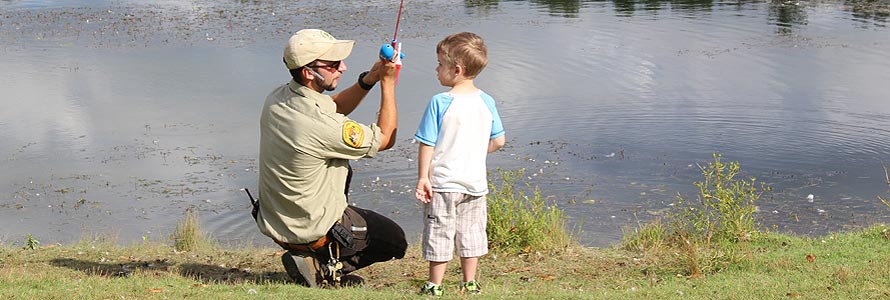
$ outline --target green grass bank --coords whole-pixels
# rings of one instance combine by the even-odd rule
[[[537,188],[517,183],[523,171],[500,171],[492,176],[489,225],[492,252],[481,259],[478,274],[484,292],[480,295],[458,295],[459,263],[451,263],[445,281],[446,295],[440,299],[890,299],[890,229],[884,225],[815,237],[785,235],[760,229],[755,218],[755,205],[766,188],[753,178],[744,178],[737,162],[723,162],[717,153],[713,161],[701,166],[703,181],[694,183],[700,192],[692,198],[675,200],[675,209],[662,218],[630,230],[620,244],[606,248],[580,247],[566,227],[562,210],[545,200]],[[0,299],[298,299],[321,298],[344,299],[429,299],[416,293],[427,276],[427,264],[415,242],[404,259],[377,264],[354,273],[366,278],[363,287],[311,289],[290,283],[279,261],[282,250],[274,248],[225,249],[216,245],[199,229],[197,216],[189,211],[169,242],[149,241],[121,247],[112,239],[88,238],[70,245],[40,243],[39,237],[30,236],[18,245],[0,245]]]
[[[450,265],[444,299],[794,299],[889,299],[890,292],[890,234],[884,225],[868,229],[813,238],[766,234],[749,241],[750,257],[743,262],[727,264],[721,269],[694,277],[687,274],[682,252],[643,253],[619,248],[588,248],[572,246],[555,253],[492,253],[481,260],[479,274],[485,292],[472,297],[456,294],[459,271],[454,263]],[[413,247],[404,259],[375,265],[357,272],[367,280],[364,286],[336,289],[309,289],[289,283],[280,263],[278,249],[222,249],[180,253],[168,245],[150,244],[119,247],[111,243],[93,240],[67,246],[44,246],[35,250],[7,247],[0,248],[0,299],[289,299],[315,297],[342,299],[419,299],[428,297],[416,295],[417,289],[426,277],[426,262],[421,259],[419,248]]]

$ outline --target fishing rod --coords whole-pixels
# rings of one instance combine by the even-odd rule
[[[401,19],[401,16],[403,9],[404,0],[400,0],[399,11],[398,9],[397,20],[395,26],[395,30],[394,35],[392,41],[388,44],[384,44],[381,48],[379,54],[380,59],[387,60],[395,63],[397,72],[396,79],[396,85],[398,82],[398,72],[400,71],[402,64],[402,58],[404,58],[404,54],[401,50],[401,42],[398,42],[397,38],[399,31],[399,27]],[[398,56],[395,56],[395,52],[399,54]]]

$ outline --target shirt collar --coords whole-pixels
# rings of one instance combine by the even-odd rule
[[[288,84],[289,89],[294,93],[314,102],[323,112],[328,113],[332,113],[336,112],[336,105],[332,98],[328,95],[321,93],[317,92],[310,88],[300,84],[293,80],[291,80]]]

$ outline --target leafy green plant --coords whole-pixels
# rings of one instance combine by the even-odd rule
[[[22,249],[31,250],[35,250],[39,248],[39,246],[40,242],[33,237],[32,234],[27,234],[25,245]]]
[[[563,211],[557,207],[555,203],[549,203],[542,197],[540,189],[536,187],[532,188],[528,183],[523,184],[525,188],[531,191],[530,196],[517,184],[517,180],[523,177],[524,170],[508,171],[498,169],[494,180],[489,184],[490,190],[488,197],[488,223],[487,230],[491,249],[510,252],[552,251],[566,248],[571,244],[572,238],[565,227],[565,216]]]
[[[708,242],[715,240],[720,243],[727,242],[731,243],[749,240],[752,234],[758,231],[758,225],[755,221],[754,214],[756,210],[756,204],[766,187],[757,188],[756,178],[740,179],[740,164],[736,162],[723,162],[719,153],[713,153],[714,160],[703,166],[699,165],[705,180],[693,184],[700,190],[695,202],[679,197],[676,205],[679,209],[673,219],[676,230],[688,232],[691,237]]]

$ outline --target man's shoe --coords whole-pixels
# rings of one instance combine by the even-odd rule
[[[481,287],[477,281],[473,280],[465,283],[462,285],[460,293],[463,294],[468,293],[473,294],[477,294],[481,293]]]
[[[281,258],[285,269],[289,277],[297,283],[310,288],[316,288],[323,284],[325,280],[318,261],[312,254],[293,251],[288,251],[283,254]]]
[[[420,291],[420,294],[425,295],[439,296],[443,296],[444,294],[444,290],[442,286],[440,285],[431,286],[430,284],[424,284]]]

